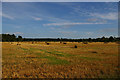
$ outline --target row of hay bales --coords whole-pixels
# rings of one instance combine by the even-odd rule
[[[45,42],[48,46],[50,43],[46,42]],[[77,48],[77,45],[75,45],[74,48]],[[65,42],[63,42],[63,44],[68,44]],[[60,43],[62,43],[61,41]]]
[[[67,44],[67,42],[59,42],[62,44]],[[19,43],[23,43],[21,42],[17,42],[17,45],[22,45]],[[50,45],[50,43],[49,42],[45,42],[45,44]],[[31,43],[34,44],[38,42],[29,42],[27,43]],[[88,42],[81,42],[84,44],[88,44]],[[13,42],[10,42],[10,44],[13,44]],[[105,42],[103,43],[107,43],[109,42]],[[79,41],[78,43],[80,43]]]
[[[92,42],[83,42],[81,43],[86,44],[90,43]],[[59,42],[62,44],[67,44],[67,42]],[[22,45],[19,43],[23,43],[21,42],[17,42],[17,45]],[[50,45],[50,43],[49,42],[45,42],[45,44]],[[36,42],[30,42],[33,44],[38,43]],[[120,45],[120,42],[115,42],[118,44],[119,43]],[[13,42],[10,42],[10,44],[13,44]],[[110,42],[104,42],[106,44]],[[80,43],[79,41],[78,43]]]
[[[50,45],[50,43],[49,42],[45,42],[46,45]],[[62,44],[67,44],[67,42],[59,42]],[[17,42],[16,46],[17,45],[21,45],[20,42]],[[88,44],[88,42],[83,42],[83,44]],[[78,48],[76,44],[73,48]],[[35,42],[32,42],[32,44],[35,44]],[[14,44],[12,42],[9,44]]]
[[[27,42],[29,43],[36,44],[34,43],[38,43],[40,42],[33,41],[31,42]],[[93,43],[91,42],[81,42],[84,44]],[[64,42],[60,41],[60,43],[65,44],[67,44],[67,42]],[[48,42],[44,42],[48,45],[51,43]],[[18,42],[17,44],[19,45],[19,44],[23,42]],[[104,42],[106,44],[110,42]],[[117,44],[120,43],[120,42],[116,42]],[[13,44],[12,41],[11,44]],[[80,43],[79,41],[78,43]],[[73,43],[73,42],[72,41],[72,43]]]
[[[45,43],[46,45],[50,45],[52,43],[46,42]],[[61,44],[67,44],[67,42],[62,42],[60,41]],[[77,44],[76,46],[75,44],[73,48],[78,48]],[[88,42],[81,42],[84,44],[88,44]],[[38,42],[34,42],[33,40],[32,44],[36,43]],[[21,45],[18,41],[17,45]],[[104,44],[110,43],[108,42],[104,42]],[[11,44],[13,44],[12,41]],[[78,43],[80,43],[79,41]],[[118,43],[117,41],[116,43]]]

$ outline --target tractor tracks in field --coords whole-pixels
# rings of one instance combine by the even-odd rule
[[[24,50],[26,54],[25,53],[26,56],[24,58],[32,58],[43,59],[47,59],[50,65],[51,64],[70,64],[70,63],[67,59],[71,56],[73,55],[69,54],[68,54],[57,51],[50,51],[42,49],[30,48],[29,49],[23,48],[21,47],[22,50]],[[33,56],[38,56],[36,57],[31,57]],[[29,57],[27,56],[29,55]],[[40,52],[39,53],[39,51],[40,51]],[[27,53],[28,53],[28,54],[27,54]]]

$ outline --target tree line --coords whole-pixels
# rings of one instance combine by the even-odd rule
[[[16,36],[13,34],[0,34],[1,37],[2,35],[2,37],[1,41],[6,42],[14,42],[18,41],[16,42],[23,41],[52,41],[57,42],[55,41],[59,41],[63,42],[61,41],[74,42],[115,42],[120,41],[120,37],[114,37],[112,36],[108,37],[104,37],[104,36],[100,38],[94,38],[80,39],[74,39],[60,38],[22,38],[22,36]]]

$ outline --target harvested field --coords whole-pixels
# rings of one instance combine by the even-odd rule
[[[118,44],[114,43],[107,43],[107,44],[100,42],[94,42],[86,44],[84,44],[81,42],[73,42],[75,43],[70,42],[66,42],[66,44],[62,44],[59,42],[49,42],[49,45],[48,45],[44,42],[33,42],[35,43],[29,42],[19,42],[20,45],[17,45],[17,42],[12,42],[12,44],[9,42],[3,42],[2,45],[2,77],[5,78],[114,78],[118,77],[119,72],[118,67]],[[73,48],[76,44],[77,48]]]

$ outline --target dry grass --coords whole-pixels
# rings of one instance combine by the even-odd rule
[[[34,42],[34,44],[31,43],[33,42],[20,42],[18,43],[22,45],[17,45],[16,46],[17,42],[12,42],[12,44],[8,42],[3,42],[2,49],[2,73],[3,71],[2,77],[5,78],[109,78],[118,77],[119,72],[118,67],[118,44],[114,43],[111,43],[105,44],[101,42],[94,43],[94,42],[87,44],[80,43],[74,42],[75,43],[69,42],[66,43],[68,44],[62,44],[59,42],[48,42],[51,44],[47,46],[45,42]],[[76,44],[77,46],[77,48],[73,48]]]

